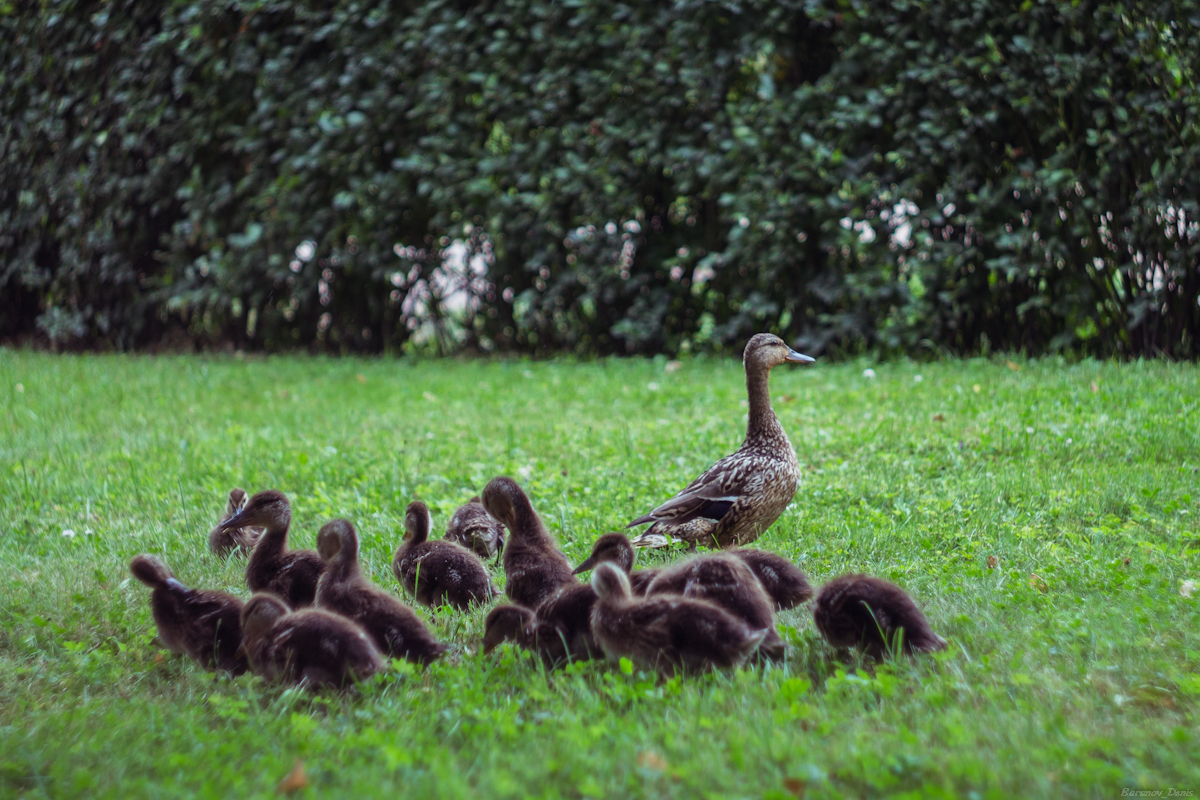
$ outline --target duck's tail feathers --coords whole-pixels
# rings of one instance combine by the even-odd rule
[[[638,518],[631,522],[624,527],[628,528],[635,527],[646,523],[655,522],[656,520],[652,513]]]
[[[146,585],[155,588],[165,586],[167,582],[174,579],[174,575],[164,562],[156,557],[148,554],[142,554],[135,557],[130,564],[130,569],[133,576]]]
[[[921,652],[935,652],[945,650],[947,646],[946,640],[935,633],[931,633],[931,638],[927,638],[919,642],[914,642],[912,646],[914,650]]]
[[[672,538],[664,534],[656,533],[652,533],[648,531],[637,536],[631,539],[630,542],[634,547],[652,549],[662,548],[670,545]]]

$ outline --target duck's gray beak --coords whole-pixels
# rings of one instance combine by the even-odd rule
[[[590,557],[579,564],[572,572],[573,576],[593,568],[595,561],[594,557]]]
[[[795,363],[806,364],[815,362],[815,358],[802,354],[794,350],[789,349],[789,352],[785,359],[786,362]]]

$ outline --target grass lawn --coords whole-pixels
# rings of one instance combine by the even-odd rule
[[[230,487],[280,488],[293,499],[293,545],[311,548],[322,521],[345,515],[361,528],[364,565],[388,590],[399,591],[389,566],[409,500],[428,501],[441,531],[451,512],[498,473],[517,477],[573,562],[586,556],[592,540],[663,501],[742,439],[746,397],[740,362],[696,359],[669,373],[664,360],[579,363],[341,360],[302,358],[53,356],[0,349],[0,794],[10,796],[271,796],[299,758],[308,784],[297,796],[660,797],[1120,797],[1122,788],[1200,790],[1200,596],[1183,582],[1200,579],[1200,374],[1196,365],[978,361],[880,365],[826,364],[773,371],[772,397],[808,475],[791,507],[757,545],[799,560],[815,584],[849,570],[875,573],[907,587],[950,645],[946,653],[873,666],[828,650],[803,609],[781,615],[790,655],[783,665],[666,682],[592,662],[550,674],[508,646],[486,658],[478,653],[485,613],[425,615],[453,653],[428,669],[399,668],[359,695],[309,696],[252,678],[220,679],[157,647],[146,588],[129,577],[128,562],[138,552],[160,553],[185,584],[245,593],[242,560],[217,561],[205,541]],[[658,552],[642,563],[679,557]]]

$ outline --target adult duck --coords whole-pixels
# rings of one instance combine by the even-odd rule
[[[793,447],[771,406],[768,385],[770,369],[785,363],[811,364],[815,359],[794,351],[777,336],[770,334],[756,334],[746,345],[743,358],[749,401],[749,419],[744,443],[736,452],[720,460],[674,497],[627,526],[654,523],[632,542],[639,547],[663,547],[675,538],[696,545],[724,548],[753,541],[776,521],[793,498],[800,479],[800,469]]]
[[[319,554],[310,550],[288,550],[288,536],[291,519],[290,503],[281,491],[267,490],[254,495],[241,510],[221,525],[222,529],[261,527],[265,529],[254,548],[247,564],[246,575],[247,584],[251,592],[269,592],[282,598],[289,608],[294,609],[312,605],[324,563]]]

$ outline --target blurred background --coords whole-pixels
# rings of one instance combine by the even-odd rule
[[[1200,332],[1200,2],[806,1],[623,3],[587,0],[468,2],[48,2],[0,4],[0,341],[60,349],[635,354],[736,350],[753,331],[772,330],[813,355],[1043,353],[1196,359]]]

